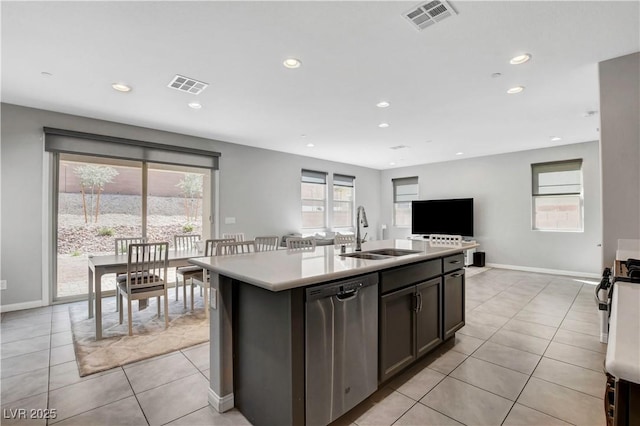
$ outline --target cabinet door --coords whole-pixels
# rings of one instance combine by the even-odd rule
[[[415,285],[410,287],[387,294],[381,297],[380,306],[380,369],[379,380],[383,382],[408,365],[415,359],[415,327],[414,310],[416,306]]]
[[[437,278],[417,285],[416,290],[418,304],[418,308],[416,314],[416,340],[417,358],[429,352],[443,341],[442,335],[441,316],[441,301],[442,291],[441,278]]]
[[[453,336],[457,330],[464,326],[465,315],[464,296],[464,270],[461,269],[444,276],[443,321],[444,322],[443,335],[444,339],[446,340]]]

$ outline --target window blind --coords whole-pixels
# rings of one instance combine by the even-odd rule
[[[301,180],[305,183],[326,184],[327,178],[327,173],[325,172],[314,171],[310,170],[302,169],[301,176]]]
[[[532,196],[551,195],[576,195],[581,193],[582,189],[582,176],[581,171],[582,163],[582,159],[564,161],[532,164]]]
[[[354,176],[343,175],[339,174],[334,174],[333,177],[333,184],[336,186],[353,187],[355,178]]]
[[[407,177],[405,178],[398,178],[392,179],[393,189],[393,197],[394,203],[407,202],[418,199],[418,177]]]
[[[220,153],[208,150],[168,145],[158,143],[107,136],[45,127],[45,150],[49,152],[84,155],[142,161],[154,163],[169,164],[218,170]]]

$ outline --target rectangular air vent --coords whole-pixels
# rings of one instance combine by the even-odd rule
[[[405,145],[396,145],[398,146],[393,146],[389,148],[392,150],[396,150],[405,149],[409,147]]]
[[[458,14],[446,0],[434,0],[429,2],[420,4],[407,11],[403,15],[416,29],[420,31],[445,19]]]
[[[209,84],[191,78],[179,75],[176,75],[168,85],[168,87],[181,91],[197,95],[201,93]]]

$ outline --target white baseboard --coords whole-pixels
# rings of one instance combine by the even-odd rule
[[[46,306],[48,306],[48,304],[42,301],[31,301],[29,302],[25,302],[13,304],[5,305],[0,305],[0,312],[2,313],[21,310],[36,308]]]
[[[219,412],[222,413],[234,408],[234,397],[233,393],[220,398],[210,387],[208,390],[208,401],[211,406]]]
[[[559,270],[543,268],[530,267],[514,265],[507,265],[501,264],[487,263],[486,266],[493,268],[514,270],[539,273],[576,277],[593,278],[600,279],[601,275],[596,273],[592,273],[573,271]]]

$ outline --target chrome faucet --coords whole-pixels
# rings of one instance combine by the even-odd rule
[[[360,226],[361,222],[364,228],[368,227],[368,223],[365,210],[363,206],[357,206],[357,219],[356,242],[356,246],[355,251],[361,251],[361,242],[362,244]]]

